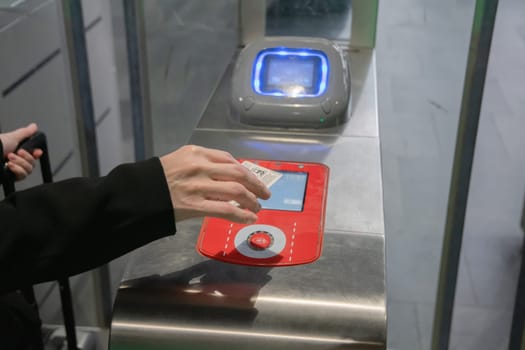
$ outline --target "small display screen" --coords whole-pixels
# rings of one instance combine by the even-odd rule
[[[321,76],[321,59],[316,56],[280,55],[274,55],[268,54],[263,61],[263,67],[260,78],[261,84],[261,90],[263,93],[287,96],[297,96],[314,95],[318,93]]]
[[[271,187],[272,196],[267,200],[260,200],[262,208],[267,209],[293,211],[299,212],[303,210],[305,193],[308,174],[301,172],[279,172],[284,175]]]
[[[315,97],[320,96],[325,93],[327,87],[329,67],[328,60],[325,54],[321,51],[317,50],[293,48],[270,48],[261,51],[255,59],[253,69],[253,88],[256,93],[269,96],[302,97]]]
[[[305,59],[301,60],[293,59],[290,56],[278,57],[272,57],[268,59],[267,85],[277,87],[283,90],[299,86],[305,89],[310,89],[313,87],[314,79],[314,72],[315,64],[313,58]]]

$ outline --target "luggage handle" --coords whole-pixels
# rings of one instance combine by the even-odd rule
[[[32,136],[21,141],[17,148],[15,152],[19,150],[19,149],[23,149],[31,153],[36,149],[41,149],[43,152],[40,161],[41,170],[44,183],[48,183],[53,182],[52,174],[47,146],[47,140],[46,136],[43,132],[37,131]]]
[[[58,280],[61,301],[65,328],[66,332],[68,350],[77,350],[77,344],[74,315],[69,281],[67,277],[63,277]],[[42,132],[38,131],[31,136],[21,141],[14,152],[23,149],[31,153],[36,149],[41,149],[43,153],[39,161],[41,169],[42,177],[44,183],[52,183],[53,179],[48,151],[46,135]],[[3,181],[4,194],[7,196],[15,191],[14,183],[16,179],[14,174],[5,166]],[[33,288],[29,287],[24,289],[22,293],[33,307],[38,311],[38,307]],[[38,343],[34,345],[36,349],[44,349],[41,338]]]
[[[32,136],[21,141],[17,147],[15,153],[19,150],[23,149],[31,153],[36,149],[41,149],[43,153],[40,160],[40,165],[42,177],[44,183],[49,183],[53,182],[52,174],[49,157],[47,146],[47,140],[44,133],[37,131]],[[16,179],[14,174],[6,167],[4,167],[3,180],[4,195],[7,196],[15,191],[14,183]]]

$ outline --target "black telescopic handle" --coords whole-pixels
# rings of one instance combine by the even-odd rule
[[[48,152],[47,141],[45,134],[42,132],[35,132],[31,137],[27,138],[20,142],[15,151],[15,154],[19,149],[23,149],[31,153],[36,149],[41,149],[43,153],[40,159],[40,165],[44,184],[45,183],[49,183],[53,181],[50,160]],[[15,175],[6,167],[4,169],[3,184],[5,197],[15,191],[14,181],[15,183]]]
[[[47,141],[46,135],[42,132],[36,132],[30,137],[22,141],[16,149],[23,149],[31,153],[36,149],[42,149],[43,153],[40,159],[40,163],[43,180],[44,183],[49,183],[53,182],[52,174],[49,156],[48,152]]]

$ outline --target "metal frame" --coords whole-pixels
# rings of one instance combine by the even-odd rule
[[[96,122],[94,112],[87,47],[81,0],[62,0],[61,5],[63,13],[63,17],[72,85],[74,106],[76,116],[79,139],[79,144],[83,174],[90,177],[96,177],[100,175],[96,133]],[[107,326],[110,322],[112,306],[109,272],[109,265],[104,265],[93,272],[93,276],[95,287],[95,302],[101,312],[97,312],[99,325]]]
[[[486,75],[497,8],[498,0],[477,0],[476,5],[471,35],[458,130],[449,196],[447,218],[444,237],[433,329],[432,350],[448,350],[452,322],[456,285],[461,251],[464,223],[475,147]]]
[[[516,295],[515,300],[513,316],[510,334],[509,350],[521,350],[525,349],[525,255],[522,254],[521,264]]]
[[[352,29],[351,33],[350,46],[353,47],[374,48],[376,39],[377,21],[379,0],[352,0]]]
[[[265,36],[266,24],[266,0],[239,0],[239,17],[240,33],[240,42],[241,46],[244,46],[258,38]]]
[[[142,160],[153,155],[152,123],[151,116],[151,111],[147,56],[145,31],[144,4],[142,0],[122,0],[124,12],[124,17],[126,32],[126,44],[127,48],[130,91],[130,99],[134,140],[135,160]]]
[[[513,316],[510,335],[509,350],[525,350],[525,240],[522,246],[521,264],[515,300]],[[524,235],[525,233],[525,203],[524,201],[521,224]]]
[[[62,0],[62,7],[70,68],[75,112],[77,121],[83,173],[88,176],[99,176],[98,152],[96,139],[96,129],[88,58],[81,1],[79,0]]]

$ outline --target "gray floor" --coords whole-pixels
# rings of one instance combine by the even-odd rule
[[[474,0],[398,0],[381,2],[378,33],[378,73],[387,241],[388,349],[429,349],[430,345],[448,190],[474,4]],[[503,349],[507,348],[523,235],[518,225],[525,191],[525,140],[522,136],[525,129],[525,21],[525,2],[518,0],[500,0],[483,106],[469,200],[450,349]]]

